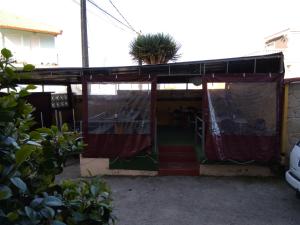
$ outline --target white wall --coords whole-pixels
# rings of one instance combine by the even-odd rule
[[[2,46],[11,50],[14,56],[14,58],[17,62],[17,64],[21,64],[28,63],[33,64],[37,67],[49,67],[58,65],[58,60],[57,51],[55,47],[55,37],[52,35],[24,31],[8,29],[0,29],[0,31],[2,38],[1,42]]]
[[[290,31],[288,35],[288,47],[284,56],[285,56],[285,65],[286,69],[285,78],[300,77],[300,31]]]

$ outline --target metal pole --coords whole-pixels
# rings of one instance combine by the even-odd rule
[[[63,123],[62,118],[62,114],[60,110],[59,113],[59,123],[60,131],[62,129],[62,125]]]
[[[40,112],[41,126],[44,127],[43,113],[41,112]]]
[[[56,109],[55,111],[55,119],[56,125],[58,128],[58,114]]]
[[[88,48],[88,44],[87,27],[86,10],[86,0],[81,0],[80,4],[81,6],[81,34],[82,52],[82,67],[89,67],[89,63]]]
[[[75,113],[74,108],[72,108],[73,120],[73,130],[76,131],[76,126]]]

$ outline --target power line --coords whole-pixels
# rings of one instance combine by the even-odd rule
[[[104,17],[99,15],[98,13],[94,12],[91,10],[87,8],[86,10],[91,14],[97,17],[102,20],[103,20],[108,23],[109,23],[115,27],[123,31],[128,32],[129,32],[129,31],[124,29],[120,26],[108,19],[104,18]],[[79,6],[80,6],[80,2],[76,0],[70,0],[72,1]],[[87,21],[87,25],[89,26],[89,21]],[[131,31],[133,30],[129,30]]]
[[[105,10],[98,6],[95,2],[91,0],[86,0],[93,5],[101,11],[107,15],[112,18],[116,21],[129,29],[134,32],[138,34],[140,33],[137,32],[131,27],[121,21],[109,13]]]
[[[140,33],[136,31],[128,21],[119,10],[114,4],[111,0],[109,0],[110,3],[115,9],[121,17],[122,17],[129,27],[131,27],[131,29],[137,33]]]

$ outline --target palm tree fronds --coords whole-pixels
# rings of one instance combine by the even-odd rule
[[[133,58],[133,59],[137,61],[141,61],[147,64],[165,64],[171,60],[173,61],[177,60],[180,56],[178,52],[181,46],[168,34],[158,33],[156,34],[152,34],[140,35],[130,43],[130,54]]]

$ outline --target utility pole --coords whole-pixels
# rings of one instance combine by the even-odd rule
[[[81,8],[81,36],[82,54],[82,67],[89,67],[89,63],[88,48],[88,44],[87,27],[86,10],[86,0],[81,0],[80,4]]]

